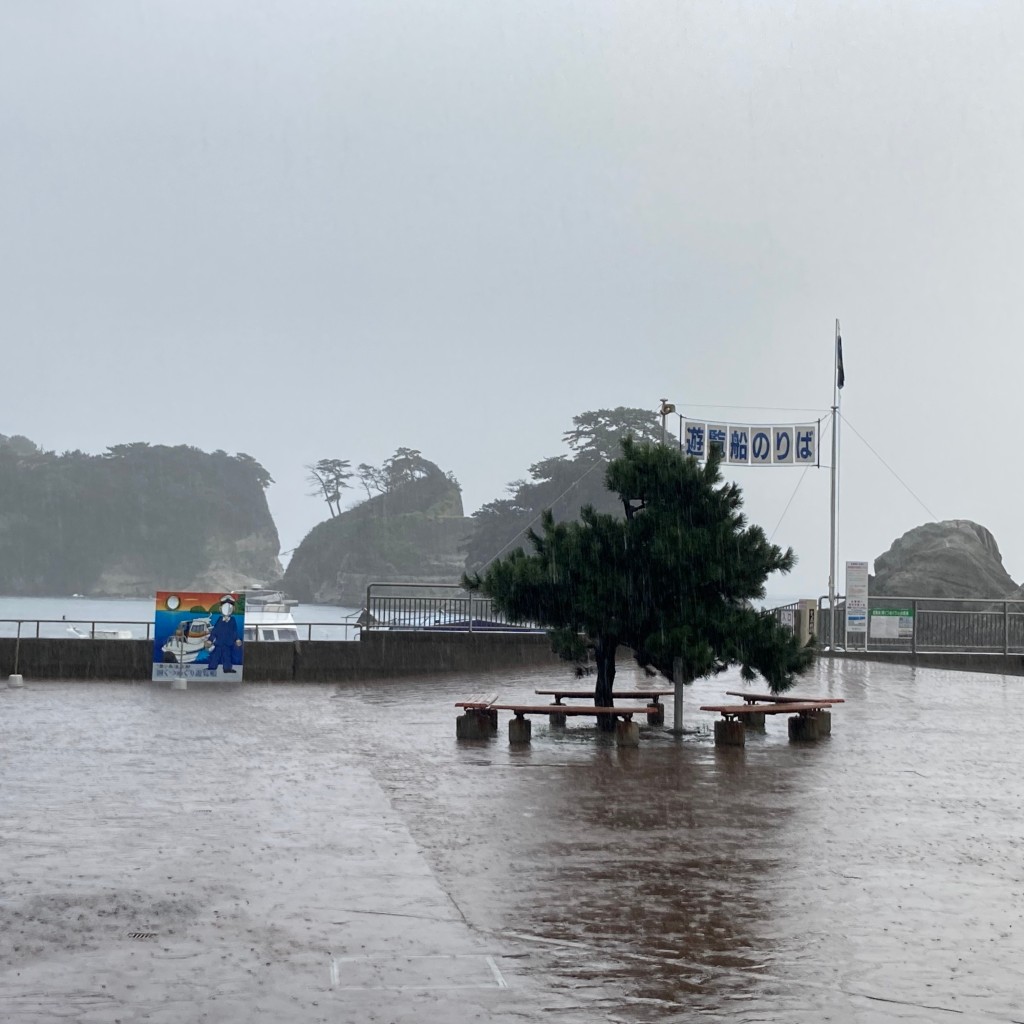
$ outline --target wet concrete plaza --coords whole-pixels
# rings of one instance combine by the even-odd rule
[[[488,688],[513,701],[568,681],[563,670],[425,679],[361,686],[196,686],[38,683],[0,692],[0,1018],[7,1022],[409,1022],[787,1022],[1024,1022],[1024,749],[1017,720],[1024,678],[823,662],[797,689],[847,699],[833,711],[833,736],[813,744],[790,744],[785,714],[774,717],[741,748],[715,749],[710,731],[715,715],[696,710],[738,687],[733,675],[688,688],[685,724],[700,731],[680,742],[663,730],[643,728],[640,749],[619,749],[584,723],[556,733],[536,718],[532,746],[510,749],[504,712],[494,741],[456,742],[454,701]],[[619,689],[644,681],[623,666]]]

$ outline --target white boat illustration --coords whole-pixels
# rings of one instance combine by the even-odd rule
[[[168,637],[162,648],[164,661],[185,664],[194,662],[206,646],[210,632],[212,615],[194,617],[179,623],[174,634]]]

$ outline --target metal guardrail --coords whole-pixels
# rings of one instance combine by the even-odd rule
[[[75,639],[74,632],[71,627],[80,627],[80,638],[106,639],[105,632],[126,629],[131,631],[134,639],[151,640],[154,624],[152,620],[24,619],[0,619],[0,637],[26,638]],[[266,624],[265,629],[295,628],[298,632],[299,639],[309,641],[337,639],[349,640],[357,638],[362,627],[354,616],[343,620]]]
[[[359,618],[365,629],[396,629],[437,631],[504,632],[542,631],[535,623],[510,619],[496,610],[490,598],[466,590],[458,584],[402,584],[375,582],[367,586],[365,607]]]
[[[847,634],[845,599],[836,600],[835,611],[837,649],[878,653],[947,653],[952,652],[1006,654],[1024,653],[1024,601],[1007,599],[959,599],[869,595],[866,632]],[[826,597],[818,598],[817,631],[818,643],[824,649],[832,646],[830,617]]]

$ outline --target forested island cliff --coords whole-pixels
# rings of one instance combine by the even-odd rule
[[[159,588],[198,590],[225,588],[241,589],[280,576],[279,539],[264,493],[273,480],[251,455],[137,443],[113,446],[100,456],[71,450],[62,454],[42,451],[26,437],[0,435],[0,592],[12,595],[85,594],[107,596],[150,596]]]

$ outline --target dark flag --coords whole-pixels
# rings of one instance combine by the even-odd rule
[[[837,368],[837,388],[842,389],[845,383],[845,375],[844,368],[841,336],[837,334],[837,352],[836,356]]]

